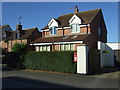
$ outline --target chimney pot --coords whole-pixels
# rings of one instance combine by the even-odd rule
[[[74,14],[75,12],[75,14],[79,12],[78,6],[75,6]]]

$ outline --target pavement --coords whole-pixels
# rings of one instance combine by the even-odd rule
[[[89,88],[101,88],[107,90],[108,88],[111,89],[118,89],[120,85],[119,84],[120,81],[119,76],[119,71],[112,70],[114,71],[111,72],[99,73],[92,75],[88,75],[72,74],[65,73],[51,72],[40,71],[24,70],[16,70],[7,68],[6,65],[2,65],[3,67],[2,76],[0,78],[2,78],[2,88],[78,88],[85,89],[85,90]]]

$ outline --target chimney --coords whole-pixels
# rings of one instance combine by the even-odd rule
[[[75,12],[75,14],[79,12],[78,6],[75,6],[74,14]]]
[[[22,31],[22,26],[23,25],[20,24],[16,25],[16,30],[20,31],[21,29]]]

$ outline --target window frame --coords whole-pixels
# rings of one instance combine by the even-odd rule
[[[50,35],[56,35],[57,34],[57,30],[55,26],[49,28],[50,30]]]
[[[71,24],[71,33],[77,33],[80,32],[80,27],[79,24],[75,23],[74,24]],[[75,30],[74,29],[72,29],[73,25],[75,25]],[[79,29],[77,29],[79,27]],[[78,26],[78,27],[77,26]]]

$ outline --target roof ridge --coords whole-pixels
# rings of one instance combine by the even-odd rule
[[[27,30],[32,29],[36,29],[38,27],[34,27],[34,28],[22,29],[26,31]]]
[[[101,8],[97,8],[99,9],[95,9],[84,11],[80,11],[83,12],[92,11],[97,10],[101,10]],[[80,13],[79,11],[78,13]]]
[[[101,10],[101,8],[99,8],[91,10],[83,11],[77,12],[79,13],[84,12],[97,10]],[[64,14],[58,17],[57,19],[62,16],[73,14],[76,14],[74,13],[70,13],[68,14]]]

